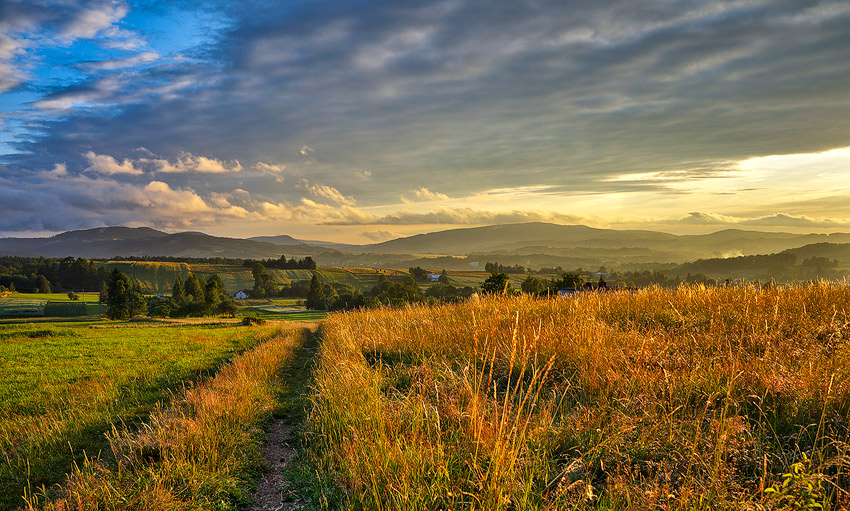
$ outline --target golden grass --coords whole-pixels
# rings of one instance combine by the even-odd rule
[[[833,509],[850,506],[847,451],[850,396],[850,287],[838,284],[820,283],[778,288],[710,288],[646,289],[636,292],[586,293],[570,299],[482,298],[463,304],[334,314],[326,322],[311,423],[314,461],[323,478],[327,503],[342,499],[344,507],[371,509],[773,509],[791,501],[766,491],[806,455],[815,461],[786,493],[802,492],[813,482],[814,501]]]
[[[47,501],[43,495],[31,494],[27,496],[28,509],[69,510],[112,509],[235,509],[235,503],[244,498],[251,481],[261,465],[261,427],[278,405],[276,397],[281,385],[280,371],[292,357],[295,349],[304,341],[304,330],[290,329],[237,357],[208,382],[187,389],[170,404],[158,407],[139,431],[113,428],[109,439],[115,463],[108,464],[101,460],[88,460],[69,475],[67,482],[61,489],[59,498]]]

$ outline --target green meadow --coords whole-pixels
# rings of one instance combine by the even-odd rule
[[[63,482],[68,472],[88,458],[102,456],[108,459],[112,454],[106,436],[114,425],[136,426],[160,403],[169,401],[179,389],[212,375],[222,363],[275,334],[276,328],[249,328],[228,324],[205,324],[104,322],[0,325],[0,489],[0,509],[14,509],[23,504],[22,495],[44,488],[50,493],[52,485]]]

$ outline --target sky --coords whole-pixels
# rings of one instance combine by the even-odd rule
[[[796,232],[850,232],[850,1],[731,0],[727,1],[419,0],[156,1],[0,0],[0,236],[34,236],[108,225],[148,226],[171,232],[190,230],[235,237],[276,234],[362,244],[423,232],[491,224],[538,221],[619,229],[646,229],[698,234],[731,228]]]

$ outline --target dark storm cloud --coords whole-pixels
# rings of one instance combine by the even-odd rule
[[[239,163],[247,169],[262,161],[285,166],[289,174],[331,186],[362,204],[390,204],[406,193],[440,182],[452,198],[496,188],[546,184],[573,193],[664,189],[669,182],[724,173],[728,162],[759,155],[810,152],[850,145],[846,119],[850,117],[850,63],[845,55],[850,43],[850,6],[846,2],[748,1],[711,2],[637,1],[620,2],[451,0],[447,1],[349,1],[327,2],[254,2],[213,5],[224,21],[182,59],[158,59],[153,52],[84,63],[87,79],[50,89],[27,113],[30,133],[15,145],[18,152],[5,158],[10,168],[47,168],[64,161],[73,175],[84,169],[88,151],[124,160],[141,146],[173,162],[185,153]],[[239,188],[257,196],[298,200],[297,179],[269,188],[269,176],[224,176],[215,180],[173,175],[166,182],[206,194]],[[78,22],[55,26],[56,34],[98,33],[98,20],[121,15],[121,3],[93,3],[105,17],[75,15]],[[46,14],[23,3],[12,3],[23,18],[33,20]],[[628,180],[628,175],[654,172],[663,178],[649,181]],[[387,222],[403,224],[418,220],[403,214],[387,217]],[[51,10],[48,23],[56,23],[61,14]],[[453,221],[437,212],[433,221]]]

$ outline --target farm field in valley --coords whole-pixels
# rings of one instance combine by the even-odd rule
[[[82,464],[85,457],[110,456],[110,448],[105,436],[114,424],[136,425],[160,402],[167,401],[183,386],[213,373],[222,362],[274,335],[276,327],[250,328],[227,324],[89,322],[69,324],[59,323],[20,325],[0,325],[0,446],[3,462],[0,468],[0,509],[13,509],[23,504],[24,490],[61,483],[74,464]]]
[[[81,294],[77,300],[71,300],[66,293],[8,293],[0,298],[0,319],[19,318],[54,317],[64,318],[81,317],[99,317],[105,313],[106,307],[98,303],[99,297],[98,293]]]
[[[110,269],[118,267],[126,274],[139,280],[143,293],[150,294],[164,293],[170,294],[176,277],[185,280],[189,273],[195,273],[200,277],[206,278],[213,274],[218,274],[224,285],[224,289],[231,295],[237,291],[252,288],[254,284],[251,268],[237,265],[173,263],[169,262],[141,262],[110,261],[99,263]],[[336,283],[350,285],[363,292],[367,291],[377,284],[381,275],[400,277],[407,274],[407,270],[381,270],[358,268],[318,268],[316,272],[324,283],[332,284]],[[267,268],[266,270],[279,285],[301,280],[311,280],[312,270],[294,269],[281,269]]]

